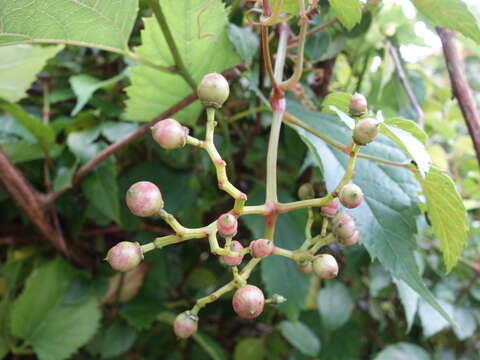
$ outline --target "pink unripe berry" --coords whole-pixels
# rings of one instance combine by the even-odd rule
[[[310,274],[311,273],[313,269],[312,262],[310,261],[303,261],[299,263],[299,270],[304,273],[306,274]]]
[[[178,338],[184,339],[188,338],[193,335],[197,331],[198,325],[198,317],[189,311],[185,311],[177,316],[174,322],[173,328],[175,333]]]
[[[235,312],[241,317],[247,319],[251,319],[255,318],[260,315],[263,310],[265,300],[263,292],[257,287],[252,285],[245,285],[238,289],[235,293],[233,297],[232,304]]]
[[[321,215],[325,217],[332,218],[338,213],[338,203],[336,200],[332,200],[331,202],[321,207]]]
[[[109,263],[113,269],[122,272],[127,272],[132,270],[138,266],[143,259],[143,253],[140,245],[136,242],[122,241],[110,249],[107,254],[106,259]]]
[[[224,103],[227,99],[229,95],[229,85],[227,81],[223,75],[216,73],[211,73],[204,76],[197,88],[197,94],[200,100],[201,100],[205,107],[221,108]]]
[[[299,199],[304,200],[311,199],[315,197],[315,194],[313,186],[309,183],[305,183],[300,186],[298,190],[298,195]]]
[[[164,205],[161,193],[158,187],[153,183],[146,181],[141,181],[132,185],[128,190],[126,194],[126,203],[130,211],[137,216],[146,217],[157,214]]]
[[[239,265],[242,261],[243,259],[243,255],[238,256],[236,257],[223,255],[222,258],[223,262],[227,265],[231,266],[235,266]],[[231,242],[230,250],[233,252],[239,252],[243,250],[244,249],[240,242],[239,242],[235,240]]]
[[[323,279],[332,279],[338,275],[338,264],[336,260],[332,255],[328,254],[322,254],[315,259],[313,263],[313,270],[317,276]]]
[[[348,208],[354,208],[358,207],[361,203],[363,199],[364,195],[360,187],[354,184],[346,184],[341,190],[339,194],[339,198],[342,205]]]
[[[357,229],[356,230],[356,225],[354,220],[349,215],[345,213],[341,213],[336,216],[332,221],[333,227],[333,233],[341,242],[345,239],[352,237]]]
[[[341,243],[346,246],[350,246],[355,244],[359,241],[360,237],[360,234],[358,230],[355,230],[355,231],[352,236],[347,238],[341,239]]]
[[[379,125],[376,119],[372,118],[365,118],[360,120],[359,120],[354,129],[353,134],[353,139],[356,144],[361,145],[367,145],[375,139],[379,132]]]
[[[361,94],[359,93],[355,93],[351,98],[351,99],[349,107],[350,113],[355,116],[359,116],[364,114],[367,110],[367,101],[365,97]]]
[[[268,256],[272,253],[275,248],[275,247],[272,241],[268,239],[259,239],[252,241],[250,244],[250,253],[252,257],[260,258],[264,258]]]
[[[174,119],[168,118],[158,122],[151,128],[153,137],[156,142],[164,149],[178,149],[184,147],[186,143],[189,130]]]
[[[220,235],[225,238],[228,237],[232,237],[236,235],[237,233],[238,222],[236,217],[230,213],[223,213],[217,220],[217,228]]]

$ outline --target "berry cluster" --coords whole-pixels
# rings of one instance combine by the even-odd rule
[[[216,149],[213,140],[213,135],[216,124],[214,116],[229,96],[229,84],[222,75],[214,73],[205,76],[198,86],[197,93],[207,111],[207,123],[205,140],[200,140],[189,135],[189,130],[174,119],[160,120],[152,129],[153,138],[163,148],[168,150],[181,148],[188,144],[205,150],[215,166],[219,188],[229,194],[235,201],[232,210],[221,215],[209,225],[199,228],[186,228],[177,221],[174,216],[165,211],[161,192],[155,184],[145,181],[136,182],[126,192],[126,204],[131,212],[139,217],[159,216],[174,230],[175,234],[157,238],[151,243],[143,245],[125,241],[119,243],[109,250],[106,259],[115,270],[125,272],[133,270],[142,261],[144,253],[157,248],[193,239],[208,238],[211,252],[219,256],[225,265],[231,267],[233,280],[211,294],[198,300],[191,310],[185,311],[177,316],[174,323],[174,332],[180,338],[188,338],[197,331],[199,310],[209,303],[215,301],[225,293],[236,289],[232,302],[233,309],[241,318],[252,319],[262,314],[265,304],[279,304],[287,300],[277,293],[267,300],[261,289],[246,282],[254,268],[262,259],[272,255],[287,257],[297,262],[300,270],[305,273],[313,273],[321,279],[330,279],[336,277],[339,271],[339,265],[332,255],[318,252],[324,245],[336,241],[347,247],[356,244],[360,238],[360,234],[352,217],[346,213],[339,211],[339,202],[347,209],[357,208],[361,203],[364,196],[361,188],[351,182],[356,155],[361,145],[365,145],[373,141],[378,133],[378,123],[374,118],[363,117],[367,112],[367,102],[361,94],[352,95],[349,112],[355,117],[356,122],[350,147],[350,166],[336,189],[322,197],[316,197],[312,184],[303,184],[298,191],[300,201],[285,204],[277,202],[266,201],[264,205],[254,206],[244,206],[248,197],[228,181],[225,162]],[[277,214],[307,207],[306,240],[297,250],[292,251],[275,246],[273,239],[273,230],[266,233],[265,238],[252,240],[247,248],[239,241],[234,239],[237,234],[239,216],[250,214],[264,215],[266,224],[274,229]],[[312,236],[311,232],[315,217],[313,208],[320,208],[319,214],[322,219],[322,229],[320,234]],[[248,254],[252,259],[241,269],[237,268]],[[221,247],[217,235],[224,239]]]

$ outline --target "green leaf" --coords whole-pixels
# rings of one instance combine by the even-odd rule
[[[25,141],[15,141],[17,142],[5,143],[0,144],[0,146],[10,159],[14,163],[20,163],[33,160],[45,158],[45,153],[41,147],[37,144],[33,144],[29,142]],[[55,158],[60,155],[64,147],[56,144],[51,146],[49,152],[50,158]]]
[[[344,113],[348,113],[349,111],[351,96],[350,94],[343,92],[333,92],[328,94],[325,98],[322,103],[322,112],[330,114],[337,114],[332,108],[332,106]]]
[[[11,305],[9,299],[5,295],[0,302],[0,359],[2,359],[9,353],[10,349],[8,338],[9,334],[9,327],[8,325],[9,321],[10,307]]]
[[[194,80],[198,83],[205,74],[212,72],[221,72],[227,68],[238,64],[239,60],[227,36],[227,15],[223,3],[219,1],[211,2],[204,0],[177,1],[173,0],[162,0],[161,6],[181,56]],[[160,72],[144,65],[138,65],[131,69],[131,77],[132,85],[126,90],[129,97],[127,102],[126,119],[140,121],[149,121],[187,96],[192,93],[192,89],[179,75]],[[145,28],[142,32],[142,45],[134,50],[139,56],[147,58],[151,61],[164,66],[173,66],[174,62],[167,44],[157,22],[154,18],[145,18],[144,23]],[[200,102],[196,102],[176,114],[176,119],[189,124],[194,124],[202,108]]]
[[[77,98],[77,102],[74,108],[71,113],[71,116],[74,116],[78,114],[88,102],[94,93],[96,91],[102,88],[110,87],[125,77],[125,73],[123,73],[103,81],[89,75],[83,74],[77,75],[70,77],[69,81],[73,91]]]
[[[401,148],[404,153],[408,155],[417,164],[418,168],[423,175],[427,173],[430,167],[431,160],[427,150],[423,144],[419,141],[413,135],[406,131],[402,129],[387,124],[384,122],[379,124],[380,132],[387,136]]]
[[[115,357],[124,353],[130,349],[133,344],[136,340],[138,335],[134,328],[122,321],[116,321],[109,326],[105,333],[100,347],[101,357],[104,358],[110,358]]]
[[[449,323],[432,308],[429,304],[422,300],[420,300],[419,304],[418,313],[422,324],[422,328],[423,336],[427,338],[432,336],[446,328],[449,327]],[[449,316],[453,318],[453,308],[452,304],[446,302],[440,299],[438,301],[448,314]]]
[[[11,325],[13,335],[21,338],[31,345],[38,357],[42,360],[60,360],[68,358],[81,346],[85,344],[96,332],[100,318],[100,313],[97,299],[93,297],[78,305],[65,305],[62,301],[64,295],[73,276],[75,270],[62,259],[58,258],[36,269],[30,276],[22,293],[16,301],[12,312]],[[44,290],[47,285],[48,291]]]
[[[467,240],[468,222],[465,208],[461,198],[456,190],[455,185],[449,176],[432,166],[426,177],[421,183],[426,200],[427,212],[434,232],[439,240],[447,272],[451,270],[457,262],[466,244]]]
[[[390,345],[380,352],[373,360],[431,360],[430,355],[422,348],[416,345],[402,342],[396,344]]]
[[[39,2],[27,0],[0,0],[0,16],[2,20],[0,30],[0,44],[6,44],[27,42],[50,43],[68,43],[78,45],[105,48],[109,50],[122,51],[127,47],[128,41],[138,10],[138,0],[123,0],[120,5],[117,0],[104,0],[100,2],[89,0],[43,0]]]
[[[475,315],[471,308],[457,306],[454,310],[453,317],[454,321],[458,324],[458,327],[453,327],[453,330],[458,339],[462,341],[466,340],[474,336],[475,331],[477,327],[477,324],[475,320]]]
[[[44,124],[37,118],[23,110],[19,105],[15,104],[10,104],[4,103],[0,104],[0,108],[11,115],[29,131],[37,140],[40,145],[47,148],[55,142],[55,135],[53,129],[47,125]]]
[[[355,220],[361,235],[361,242],[366,248],[372,258],[377,258],[393,275],[403,280],[446,318],[451,321],[450,317],[441,307],[421,279],[414,257],[416,225],[415,218],[418,211],[417,204],[418,200],[417,195],[419,187],[412,174],[404,169],[359,158],[355,170],[355,183],[361,187],[365,195],[365,199],[361,206],[349,212]],[[292,126],[299,134],[311,151],[317,163],[323,170],[328,191],[332,191],[338,184],[345,170],[348,158],[340,151],[331,147],[315,136],[299,128]],[[351,131],[335,117],[304,109],[296,103],[288,101],[288,107],[291,113],[297,116],[313,128],[342,143],[346,144],[351,141]],[[390,141],[384,137],[380,136],[361,151],[370,155],[397,162],[405,162],[405,157],[399,149]]]
[[[53,191],[59,191],[68,188],[70,188],[72,184],[72,179],[74,175],[77,168],[78,164],[76,161],[74,165],[69,167],[65,166],[60,166],[56,169],[56,173],[53,184]]]
[[[349,291],[342,283],[338,281],[331,282],[319,291],[317,297],[317,305],[322,321],[322,325],[326,330],[331,331],[338,329],[348,321],[351,315],[353,308],[353,301]]]
[[[91,297],[88,301],[84,302],[79,305],[71,306],[66,305],[53,308],[46,317],[41,331],[37,331],[32,337],[27,339],[32,345],[36,353],[41,360],[59,360],[66,359],[90,340],[97,330],[100,321],[101,313],[98,305],[98,301],[95,297]]]
[[[245,61],[246,64],[251,64],[252,61],[258,49],[259,45],[259,41],[257,35],[249,28],[244,27],[240,27],[230,23],[229,26],[228,36],[240,58]]]
[[[480,43],[480,27],[474,16],[466,5],[462,0],[411,0],[419,12],[428,19],[433,22],[434,25],[441,26],[458,31],[467,37],[469,37],[479,43]]]
[[[394,277],[394,282],[397,288],[400,300],[404,308],[406,320],[407,320],[407,331],[410,331],[414,321],[415,315],[418,309],[419,297],[418,293],[412,289],[403,281]]]
[[[300,272],[296,263],[289,259],[278,256],[271,256],[261,261],[262,279],[270,296],[276,293],[286,297],[287,301],[279,306],[279,310],[286,314],[291,319],[296,319],[300,311],[304,306],[309,287],[308,276]],[[275,234],[275,244],[283,248],[291,250],[298,248],[305,241],[304,228],[306,219],[306,215],[304,211],[297,211],[285,214],[281,214],[278,219]],[[263,237],[264,224],[263,218],[259,216],[246,216],[241,218],[253,234],[253,238],[259,238]],[[248,204],[260,204],[264,199],[264,193],[263,189],[257,188],[249,193]],[[290,197],[281,191],[279,195],[282,202],[293,201]],[[290,285],[295,283],[295,287]]]
[[[120,207],[117,180],[117,174],[114,160],[110,158],[98,167],[81,183],[82,191],[93,206],[104,215],[120,224]]]
[[[261,339],[255,338],[244,338],[235,346],[234,355],[234,360],[262,360],[264,356],[264,351],[263,349],[264,345]]]
[[[16,102],[26,96],[26,91],[31,85],[36,78],[36,74],[44,67],[47,61],[64,48],[60,45],[56,46],[44,47],[25,45],[13,45],[9,46],[0,47],[0,57],[2,60],[2,64],[0,68],[0,97],[10,102]]]
[[[349,30],[350,30],[357,24],[361,21],[362,14],[362,10],[361,3],[357,0],[329,0],[330,5],[342,24]]]
[[[211,338],[205,334],[201,332],[196,332],[192,337],[203,349],[213,360],[226,360],[227,358],[221,346]]]
[[[26,338],[32,336],[35,330],[43,321],[46,313],[59,301],[67,289],[69,282],[73,275],[73,270],[66,262],[58,258],[33,271],[26,283],[25,288],[15,303],[12,318],[12,331],[15,336]],[[44,291],[45,284],[49,284],[48,291]],[[35,307],[36,311],[30,311]]]
[[[400,117],[396,117],[385,120],[385,124],[401,129],[408,132],[413,136],[421,143],[426,146],[428,140],[428,136],[423,129],[420,128],[414,121],[406,119]]]
[[[127,136],[131,135],[138,127],[138,123],[122,122],[114,122],[108,121],[110,122],[103,122],[101,129],[102,135],[106,137],[110,142],[116,142],[122,139]]]
[[[317,337],[306,325],[299,321],[292,322],[288,321],[282,321],[278,326],[280,331],[285,338],[296,348],[305,355],[310,356],[316,356],[320,350],[321,343]]]
[[[347,127],[352,130],[355,128],[355,120],[348,115],[342,111],[338,109],[334,106],[330,106],[330,110],[336,114],[340,119],[340,120],[344,122]]]
[[[122,305],[120,314],[128,323],[134,327],[139,330],[143,330],[147,329],[152,325],[155,320],[157,315],[163,310],[159,305],[158,300],[151,297],[143,296],[136,296],[135,298]]]

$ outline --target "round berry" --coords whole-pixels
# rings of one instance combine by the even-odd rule
[[[233,296],[232,303],[234,311],[241,317],[247,319],[251,319],[255,318],[261,314],[263,310],[265,300],[263,292],[257,287],[252,285],[245,285],[238,289]]]
[[[109,263],[113,269],[122,272],[127,272],[132,270],[138,266],[143,259],[143,253],[140,245],[136,242],[122,241],[110,249],[107,254],[106,259]]]
[[[240,264],[241,263],[243,259],[243,255],[237,256],[238,257],[227,256],[225,255],[221,257],[223,261],[226,265],[232,266],[236,266]],[[244,249],[240,242],[235,240],[231,242],[230,250],[234,252],[239,252],[243,250]]]
[[[338,203],[336,200],[332,200],[331,202],[321,207],[321,215],[325,217],[332,218],[338,213]]]
[[[177,316],[174,322],[173,328],[175,333],[178,338],[184,339],[188,338],[193,335],[197,331],[198,325],[198,317],[189,311],[185,311]]]
[[[168,118],[158,122],[151,128],[153,137],[154,139],[162,148],[170,150],[171,149],[176,149],[183,148],[186,143],[189,130],[174,119]]]
[[[312,262],[310,261],[303,261],[299,263],[299,270],[304,273],[306,274],[310,274],[311,273],[313,269]]]
[[[353,139],[356,144],[361,145],[367,145],[375,139],[379,132],[379,125],[376,119],[372,118],[365,118],[360,120],[359,120],[354,129],[353,134]]]
[[[355,231],[352,236],[344,239],[341,239],[341,243],[346,246],[350,246],[355,244],[359,241],[360,237],[360,234],[358,230],[355,230]]]
[[[227,99],[229,95],[229,85],[227,81],[223,75],[216,73],[211,73],[204,76],[197,88],[197,94],[200,100],[201,100],[205,107],[221,108],[224,103]]]
[[[134,214],[141,217],[146,217],[158,214],[158,213],[163,207],[163,201],[161,193],[158,187],[153,183],[146,181],[141,181],[132,185],[128,190],[126,194],[126,203],[130,211]]]
[[[340,190],[339,197],[340,201],[342,205],[348,208],[354,208],[358,207],[361,203],[363,199],[364,195],[360,187],[354,184],[347,184]]]
[[[328,254],[322,254],[315,259],[313,263],[313,270],[317,276],[323,279],[332,279],[338,275],[338,264],[336,260],[332,255]]]
[[[220,216],[217,220],[217,228],[220,235],[225,238],[228,237],[234,237],[237,233],[238,222],[236,217],[230,213],[225,213]]]
[[[355,116],[360,116],[366,113],[367,109],[367,101],[365,97],[361,94],[359,93],[355,93],[351,98],[351,99],[349,107],[350,113]]]
[[[298,190],[298,195],[299,199],[303,200],[312,199],[315,197],[315,194],[313,186],[309,183],[305,183],[300,186]]]
[[[337,239],[341,242],[353,236],[356,230],[356,225],[354,220],[349,215],[345,213],[341,213],[334,218],[332,222],[333,228],[332,230]]]
[[[259,239],[252,241],[250,244],[250,253],[252,257],[259,258],[264,258],[268,256],[274,251],[275,247],[272,241],[268,239]]]

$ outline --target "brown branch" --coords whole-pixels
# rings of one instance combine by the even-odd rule
[[[191,104],[197,99],[197,94],[194,92],[182,100],[165,111],[153,120],[147,123],[128,136],[110,145],[85,164],[77,171],[72,180],[72,186],[75,186],[99,164],[122,148],[130,144],[130,143],[146,134],[155,123],[161,120],[169,117]],[[223,74],[228,79],[232,79],[236,78],[246,69],[244,65],[239,65],[225,71]],[[59,191],[50,193],[44,196],[43,200],[45,204],[51,203],[71,188],[66,188]]]
[[[478,162],[480,163],[480,117],[470,88],[467,80],[462,57],[455,43],[455,34],[450,30],[440,27],[435,28],[442,42],[443,51],[445,60],[449,74],[454,96],[456,97],[468,128],[469,133],[473,143]]]
[[[416,97],[411,87],[402,65],[396,48],[389,40],[384,40],[388,47],[390,55],[394,63],[399,80],[407,95],[410,103],[415,112],[418,125],[422,128],[424,127],[424,114],[422,109],[416,98]]]
[[[70,255],[67,248],[61,231],[57,231],[52,225],[42,204],[41,199],[41,194],[37,192],[25,178],[20,171],[9,159],[0,147],[0,178],[7,190],[18,205],[28,216],[43,236],[49,240],[55,248],[64,254],[68,257]]]

